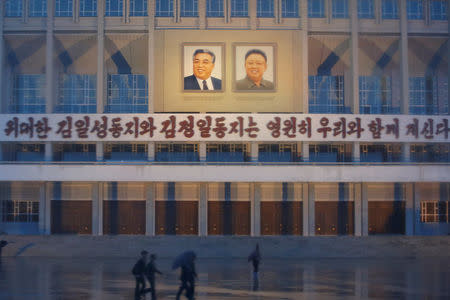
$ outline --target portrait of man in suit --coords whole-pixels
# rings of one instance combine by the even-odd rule
[[[196,49],[193,54],[192,59],[192,68],[193,74],[189,76],[184,77],[184,90],[214,91],[218,90],[222,90],[222,80],[211,75],[215,67],[216,60],[216,56],[212,50],[206,49]]]

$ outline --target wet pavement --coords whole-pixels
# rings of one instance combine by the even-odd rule
[[[362,259],[266,260],[262,260],[258,286],[256,290],[252,281],[251,266],[245,259],[226,259],[222,261],[198,258],[197,269],[199,276],[196,289],[196,299],[214,300],[243,299],[259,300],[280,299],[450,299],[450,259],[406,259],[402,260]],[[14,258],[4,257],[0,269],[0,299],[133,299],[134,281],[131,271],[135,259],[61,259],[24,257]],[[174,299],[178,286],[178,272],[170,270],[171,260],[157,259],[157,265],[164,275],[156,278],[158,299]]]

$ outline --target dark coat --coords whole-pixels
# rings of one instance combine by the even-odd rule
[[[148,279],[152,279],[155,278],[155,273],[162,275],[162,272],[159,271],[156,266],[154,262],[152,261],[150,261],[147,265],[147,266],[145,270],[145,274]]]
[[[143,276],[145,272],[146,268],[145,262],[142,258],[137,261],[132,270],[133,275],[138,276]]]
[[[184,90],[201,90],[201,89],[195,76],[193,75],[185,77],[184,78]],[[221,80],[217,78],[213,77],[211,77],[212,83],[215,91],[216,90],[221,90],[222,86],[221,84]]]

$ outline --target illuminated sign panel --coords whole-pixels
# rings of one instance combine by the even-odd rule
[[[187,142],[196,142],[200,141],[215,142],[221,141],[226,142],[295,142],[300,141],[323,142],[448,142],[449,128],[449,116],[378,115],[326,114],[219,114],[183,114],[68,114],[8,114],[0,115],[0,142],[27,141],[32,142],[43,141],[88,142],[102,141],[133,142],[168,142],[172,141]]]

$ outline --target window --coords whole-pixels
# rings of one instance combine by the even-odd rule
[[[374,5],[373,0],[358,0],[358,18],[363,19],[373,19],[374,17]]]
[[[96,113],[96,75],[84,75],[72,74],[70,75],[62,75],[60,79],[59,88],[59,93],[57,103],[55,107],[55,113]]]
[[[335,18],[348,18],[348,0],[332,0],[332,17]]]
[[[55,5],[55,16],[58,17],[71,17],[73,13],[72,11],[73,7],[73,3],[72,0],[56,0]]]
[[[421,223],[436,223],[438,222],[443,223],[449,223],[449,201],[421,201]]]
[[[45,75],[38,74],[40,75],[16,75],[14,82],[13,93],[13,102],[10,108],[10,113],[45,113]]]
[[[147,10],[147,0],[130,0],[130,16],[146,16],[148,15]]]
[[[105,143],[104,158],[107,160],[118,160],[122,161],[131,160],[147,160],[148,156],[148,144],[132,143],[134,144],[109,143]]]
[[[156,0],[155,5],[156,5],[155,12],[156,17],[173,17],[173,0]]]
[[[395,110],[392,106],[392,100],[391,77],[383,76],[382,77],[376,76],[360,76],[359,79],[360,113],[365,114],[378,114],[399,113],[399,108]]]
[[[410,101],[409,110],[409,114],[424,115],[448,114],[448,102],[446,101],[441,105],[439,105],[438,96],[438,86],[436,77],[431,76],[429,77],[413,77],[409,78],[409,95]]]
[[[5,5],[5,16],[8,17],[21,17],[22,15],[22,7],[23,3],[22,0],[6,0]]]
[[[411,20],[414,20],[423,19],[423,1],[421,0],[407,0],[407,18]]]
[[[32,17],[46,17],[47,15],[47,0],[29,0],[29,16]]]
[[[2,203],[2,221],[9,223],[34,223],[39,221],[39,201],[19,200],[11,200],[7,201],[3,200]]]
[[[325,16],[325,5],[324,1],[326,0],[308,0],[308,17],[313,18],[324,18]]]
[[[148,113],[148,87],[146,75],[128,74],[113,74],[108,76],[108,94],[107,105],[105,109],[106,113]]]
[[[246,0],[231,0],[231,17],[247,17],[248,15],[248,1]]]
[[[299,6],[298,8],[299,1],[295,0],[282,0],[282,17],[287,18],[295,18],[299,17]]]
[[[344,76],[309,76],[309,113],[337,113],[348,112],[344,106]]]
[[[183,17],[197,17],[198,15],[198,1],[196,0],[181,0],[180,6],[180,16]]]
[[[382,18],[385,19],[398,19],[399,17],[398,11],[399,13],[398,4],[398,0],[383,0],[382,3]]]
[[[258,0],[257,3],[257,17],[267,17],[271,18],[274,17],[274,4],[273,0]]]
[[[431,19],[434,20],[447,20],[447,4],[448,6],[447,0],[432,0],[430,5],[432,6],[430,7],[431,13]]]
[[[207,0],[206,16],[209,17],[223,17],[224,15],[224,7],[223,0]]]
[[[439,144],[411,144],[410,149],[410,155],[411,161],[416,162],[437,162],[441,163],[445,162],[446,163],[450,162],[450,146],[447,144],[441,143]]]
[[[105,0],[105,16],[122,16],[123,14],[123,0]]]
[[[80,16],[83,17],[96,17],[97,15],[97,0],[80,0]]]

